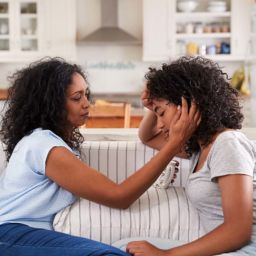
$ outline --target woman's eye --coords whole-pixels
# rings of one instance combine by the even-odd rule
[[[74,101],[78,101],[82,98],[80,96],[78,97],[73,98]]]

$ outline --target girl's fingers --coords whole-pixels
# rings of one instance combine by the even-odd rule
[[[196,100],[192,100],[191,102],[191,106],[189,112],[189,117],[191,118],[196,114],[197,110],[197,105],[195,101]]]

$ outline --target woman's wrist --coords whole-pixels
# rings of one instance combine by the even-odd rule
[[[176,154],[180,153],[182,150],[184,146],[185,142],[185,141],[180,138],[178,137],[180,136],[169,136],[168,140],[166,144],[169,146],[167,147],[172,147],[175,153]]]

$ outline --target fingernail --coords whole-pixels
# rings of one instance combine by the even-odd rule
[[[180,105],[178,105],[177,108],[177,110],[180,110]]]

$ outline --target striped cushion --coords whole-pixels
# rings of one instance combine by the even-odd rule
[[[189,202],[182,186],[184,186],[188,176],[189,164],[189,160],[175,159],[179,162],[180,170],[173,186],[166,189],[156,189],[152,187],[147,191],[135,202],[127,210],[112,209],[84,199],[80,199],[72,205],[64,209],[55,216],[54,223],[55,230],[71,234],[85,237],[111,244],[116,241],[124,238],[138,236],[145,236],[165,238],[186,241],[190,241],[199,237],[200,233],[199,218],[197,213]],[[157,152],[138,141],[92,141],[84,143],[82,153],[82,159],[94,168],[98,169],[113,180],[120,183],[151,158]]]

